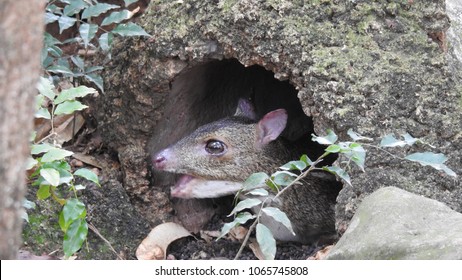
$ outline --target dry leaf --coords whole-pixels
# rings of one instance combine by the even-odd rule
[[[260,260],[265,260],[263,253],[262,253],[259,245],[255,238],[250,242],[249,247],[257,258]]]
[[[178,224],[170,222],[162,224],[155,227],[141,243],[138,247],[136,251],[136,255],[137,259],[142,260],[165,260],[167,247],[174,241],[181,238],[191,235],[185,228]]]
[[[241,241],[244,239],[248,232],[248,229],[243,226],[239,226],[232,228],[229,233],[230,236],[236,240]]]
[[[315,255],[308,258],[308,260],[321,260],[325,258],[333,247],[333,245],[329,245],[318,251]]]
[[[85,122],[85,121],[81,113],[77,113],[74,115],[69,115],[72,116],[63,123],[57,127],[56,127],[55,131],[57,135],[56,139],[58,143],[62,145],[62,144],[71,140],[74,136],[83,126]]]
[[[74,158],[88,165],[96,167],[100,169],[104,169],[103,168],[96,159],[95,157],[81,153],[75,153],[71,156]]]

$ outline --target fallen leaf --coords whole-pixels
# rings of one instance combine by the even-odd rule
[[[245,240],[244,239],[248,232],[248,229],[243,226],[237,226],[230,230],[229,235],[235,239],[239,241]]]
[[[77,113],[73,115],[69,115],[72,116],[64,122],[58,126],[56,127],[55,131],[57,135],[57,139],[58,143],[62,145],[62,144],[71,140],[75,135],[83,126],[85,123],[85,121],[81,113]]]
[[[166,260],[166,255],[167,247],[174,241],[181,238],[192,235],[184,227],[175,223],[169,222],[167,223],[161,224],[155,227],[141,243],[138,247],[136,251],[136,255],[137,259],[142,260]]]
[[[250,241],[249,247],[257,258],[260,260],[265,260],[265,258],[262,252],[261,251],[260,247],[256,239],[254,239]]]
[[[104,169],[103,168],[96,159],[95,157],[81,153],[75,153],[71,156],[74,158],[88,165],[96,167],[100,169]]]
[[[329,245],[318,251],[314,256],[311,256],[307,259],[310,260],[323,260],[328,254],[333,247],[333,245]]]

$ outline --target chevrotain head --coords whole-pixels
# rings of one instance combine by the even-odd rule
[[[287,120],[287,113],[283,108],[269,112],[259,121],[255,122],[255,114],[251,104],[247,101],[241,99],[235,115],[202,126],[192,133],[169,147],[159,152],[153,156],[153,164],[156,169],[183,175],[172,189],[171,196],[185,198],[194,198],[217,197],[235,193],[240,189],[244,180],[252,173],[267,170],[273,159],[276,155],[271,147],[275,145],[274,141],[285,128]]]

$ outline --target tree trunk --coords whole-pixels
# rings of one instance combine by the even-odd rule
[[[15,259],[21,242],[20,236],[23,222],[21,216],[25,185],[25,164],[29,151],[28,140],[32,131],[32,124],[34,109],[34,99],[35,87],[38,79],[40,66],[40,51],[42,47],[43,29],[43,17],[44,1],[14,0],[2,0],[0,6],[0,138],[0,259]]]

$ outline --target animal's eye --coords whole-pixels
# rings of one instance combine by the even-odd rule
[[[213,140],[209,140],[206,144],[205,149],[209,154],[217,155],[220,155],[224,153],[227,147],[224,143],[218,140],[217,140],[211,139]]]

